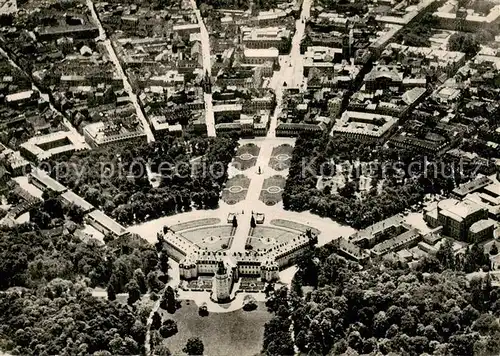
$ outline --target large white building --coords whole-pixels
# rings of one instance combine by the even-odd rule
[[[53,159],[65,155],[71,155],[75,152],[84,150],[88,147],[69,131],[58,131],[47,135],[35,136],[20,145],[20,153],[27,159],[38,163],[49,159]]]
[[[337,133],[358,137],[362,137],[379,139],[383,137],[396,127],[398,122],[398,118],[386,115],[371,113],[352,111],[345,111],[339,119],[335,123],[332,129],[332,134]]]
[[[263,64],[267,62],[272,62],[274,66],[278,64],[279,52],[277,48],[267,48],[265,49],[245,49],[243,55],[244,53],[244,59],[246,64],[258,65]]]
[[[242,27],[241,32],[242,36],[241,41],[247,48],[257,49],[276,48],[281,51],[285,50],[291,37],[291,31],[283,27]]]
[[[131,130],[122,125],[108,122],[95,122],[84,127],[83,131],[85,139],[89,145],[95,148],[112,144],[120,144],[126,142],[136,142],[139,144],[143,144],[147,143],[147,137],[142,127],[138,126],[135,130]]]
[[[317,242],[317,237],[310,232],[304,233],[286,242],[272,246],[263,251],[250,251],[230,253],[226,251],[207,251],[202,249],[197,245],[179,234],[169,230],[158,233],[159,239],[164,241],[169,256],[179,262],[179,269],[180,279],[186,280],[195,279],[202,275],[215,276],[214,285],[216,299],[224,299],[228,284],[232,289],[232,285],[240,276],[247,277],[260,278],[267,281],[279,279],[279,271],[294,263],[294,259]],[[222,264],[226,272],[217,274]],[[222,280],[230,282],[222,282]]]

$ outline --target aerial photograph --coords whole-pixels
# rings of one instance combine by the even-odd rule
[[[120,355],[163,356],[383,356],[500,356],[500,0],[0,0],[0,356],[111,356]]]

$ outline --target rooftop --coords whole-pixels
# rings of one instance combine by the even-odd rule
[[[398,118],[386,115],[354,111],[345,111],[339,119],[335,123],[332,132],[364,135],[372,137],[381,137],[395,125],[398,123]]]
[[[472,233],[478,233],[485,230],[486,229],[493,227],[496,225],[498,225],[499,224],[490,219],[484,219],[476,222],[470,226],[469,231]]]
[[[492,180],[485,176],[482,176],[471,181],[460,185],[456,188],[453,191],[453,193],[461,197],[463,197],[468,194],[491,184]]]
[[[94,210],[88,214],[88,217],[95,221],[113,233],[118,236],[121,236],[127,233],[126,229],[121,225],[99,210]]]
[[[48,174],[38,169],[34,169],[30,174],[32,178],[36,179],[38,181],[46,187],[46,188],[51,190],[55,192],[61,193],[67,191],[67,188],[48,175]]]
[[[37,160],[42,161],[48,159],[53,156],[63,153],[69,153],[86,149],[86,145],[78,139],[70,131],[58,131],[58,132],[47,134],[48,135],[35,136],[20,145],[20,148],[25,150],[36,157]]]
[[[382,242],[378,244],[372,248],[372,252],[378,254],[382,254],[393,251],[399,247],[404,245],[409,242],[415,240],[421,236],[417,229],[411,229],[395,237]]]
[[[135,138],[140,137],[145,135],[144,131],[139,126],[134,130],[130,130],[124,126],[110,123],[106,123],[101,121],[102,122],[93,123],[88,125],[84,127],[84,133],[90,137],[96,144],[100,145],[117,141],[121,141]]]
[[[275,48],[269,48],[267,49],[245,49],[244,52],[244,56],[248,58],[270,58],[268,57],[278,58],[279,54],[279,50]]]
[[[73,192],[68,190],[68,191],[61,195],[62,198],[68,202],[74,204],[79,207],[85,212],[89,211],[93,209],[94,209],[93,205],[89,203],[78,195]]]
[[[471,215],[482,209],[478,204],[468,200],[461,201],[454,199],[446,199],[438,202],[438,207],[440,210],[440,214],[447,216],[457,221],[461,221]]]

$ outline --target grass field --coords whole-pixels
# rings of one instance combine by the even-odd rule
[[[220,224],[221,220],[217,218],[205,218],[207,219],[202,219],[190,221],[170,226],[170,229],[174,231],[175,232],[177,232],[198,227],[203,226]]]
[[[270,221],[270,224],[275,226],[282,227],[283,227],[304,232],[308,229],[311,229],[311,232],[315,234],[319,234],[321,230],[314,228],[307,225],[301,224],[293,221],[281,219],[274,219]]]
[[[211,250],[216,250],[222,248],[217,246],[227,243],[227,241],[223,242],[211,243],[204,243],[203,240],[212,236],[221,237],[225,237],[229,238],[233,226],[229,225],[224,225],[205,227],[191,230],[187,231],[181,233],[182,236],[201,247],[207,247]]]
[[[269,166],[275,170],[278,171],[284,170],[289,168],[293,151],[293,146],[286,144],[273,148],[273,149],[269,163]],[[286,159],[280,159],[280,155],[286,155],[289,157]]]
[[[268,313],[264,303],[258,303],[258,308],[250,312],[246,312],[242,310],[226,313],[211,313],[207,316],[203,317],[198,315],[198,308],[194,302],[182,301],[182,307],[173,314],[168,314],[167,312],[160,309],[164,314],[164,318],[171,318],[177,322],[178,329],[178,333],[166,340],[166,344],[173,355],[183,355],[182,349],[190,337],[199,337],[204,344],[204,354],[211,356],[252,356],[257,354],[261,351],[263,338],[264,324],[271,319],[272,315]]]
[[[289,231],[273,227],[263,226],[258,226],[253,229],[252,237],[260,237],[266,239],[268,238],[276,240],[276,243],[280,243],[289,241],[298,236],[298,233],[289,232]]]
[[[246,144],[238,148],[232,163],[232,165],[240,170],[245,170],[252,167],[256,164],[257,158],[260,152],[260,148],[254,144],[250,143],[251,144]],[[242,155],[250,155],[254,156],[250,159],[241,159],[240,156]]]
[[[248,237],[246,241],[246,245],[248,245],[252,246],[252,251],[260,251],[267,250],[271,249],[274,245],[275,244],[267,244],[263,242],[262,241],[262,240],[256,237]]]
[[[218,251],[224,249],[230,248],[231,238],[229,237],[225,238],[222,238],[217,240],[213,242],[209,242],[206,240],[203,242],[198,243],[198,246],[203,249],[207,249],[209,251]],[[223,245],[227,246],[223,248]]]

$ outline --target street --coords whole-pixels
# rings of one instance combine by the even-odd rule
[[[271,79],[269,87],[275,91],[277,105],[274,113],[271,119],[267,137],[275,137],[278,118],[282,110],[284,82],[286,83],[286,87],[296,88],[300,88],[303,78],[303,57],[300,53],[300,44],[305,32],[305,22],[309,17],[312,0],[304,0],[300,17],[296,22],[296,31],[292,39],[292,47],[289,56],[282,56],[281,66],[279,71],[275,73]]]
[[[209,35],[206,27],[200,13],[195,0],[191,0],[191,5],[195,13],[197,20],[200,25],[200,35],[202,51],[203,61],[203,70],[205,74],[208,74],[209,79],[211,76],[211,67],[210,44]],[[215,124],[215,120],[213,111],[212,98],[212,93],[204,93],[205,110],[207,131],[208,137],[216,137]]]
[[[146,133],[148,142],[153,142],[155,139],[148,122],[138,101],[137,96],[133,91],[133,90],[126,75],[113,47],[110,40],[108,39],[96,12],[92,0],[87,0],[87,5],[94,21],[98,26],[100,35],[97,39],[103,41],[110,59],[114,64],[118,74],[122,78],[124,89],[128,95],[136,111],[137,117],[141,123],[145,133]]]

